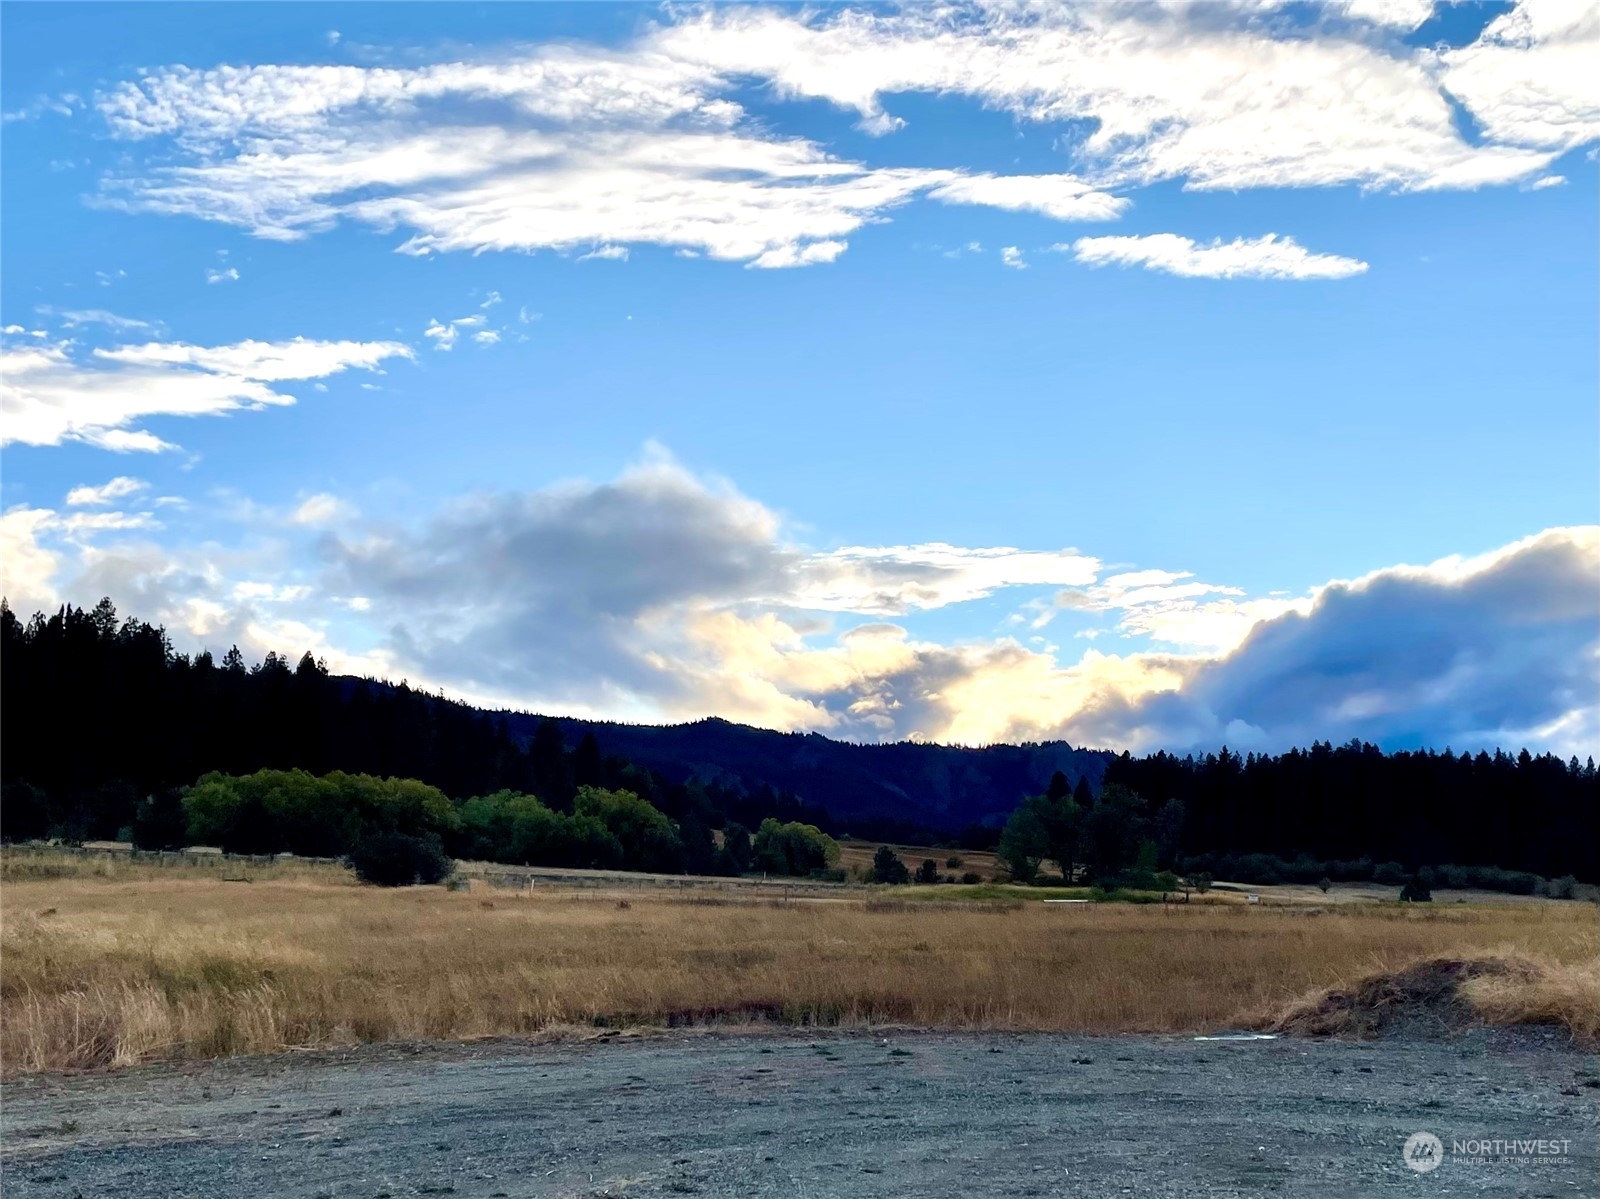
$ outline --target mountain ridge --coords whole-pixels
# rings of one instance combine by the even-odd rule
[[[1024,796],[1042,792],[1058,769],[1074,783],[1085,777],[1097,788],[1114,753],[1108,750],[1083,749],[1062,741],[969,747],[919,742],[859,743],[836,740],[819,733],[769,730],[714,717],[673,725],[637,724],[551,715],[570,745],[592,733],[603,754],[620,756],[659,772],[674,783],[716,781],[748,788],[765,784],[827,809],[837,819],[897,820],[950,831],[969,824],[1002,822]],[[505,713],[513,737],[528,738],[545,716],[525,713]]]

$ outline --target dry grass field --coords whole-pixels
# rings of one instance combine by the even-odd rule
[[[924,860],[931,859],[937,863],[941,877],[949,875],[958,878],[969,872],[978,874],[983,882],[989,882],[1006,873],[993,852],[919,846],[891,845],[909,871],[914,873]],[[840,841],[840,862],[853,880],[870,868],[876,851],[883,842],[863,840]],[[960,858],[960,865],[951,866],[947,863],[951,858]]]
[[[222,881],[214,870],[84,862],[50,873],[47,862],[9,860],[4,870],[0,1064],[9,1073],[376,1041],[540,1034],[582,1028],[763,1021],[847,1026],[902,1025],[1089,1032],[1179,1032],[1267,1022],[1308,993],[1437,956],[1507,955],[1530,964],[1520,973],[1481,980],[1497,1021],[1537,1018],[1591,1038],[1600,1032],[1599,938],[1593,905],[1406,907],[1349,904],[1316,916],[1276,907],[911,902],[861,895],[789,902],[697,893],[520,891],[366,888],[336,868],[263,867],[247,883]]]

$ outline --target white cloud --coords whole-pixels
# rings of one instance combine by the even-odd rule
[[[1441,87],[1465,106],[1489,140],[1560,152],[1573,149],[1600,138],[1600,87],[1595,86],[1595,65],[1600,46],[1600,9],[1585,0],[1525,0],[1490,23],[1476,43],[1439,54]]]
[[[51,510],[18,505],[0,513],[0,592],[19,615],[52,607],[57,603],[55,582],[62,556],[45,543],[45,534],[57,515]]]
[[[445,323],[432,318],[424,331],[424,337],[433,342],[434,349],[447,352],[454,348],[463,330],[476,330],[472,335],[473,341],[482,346],[494,345],[501,340],[501,331],[485,328],[488,319],[481,311]],[[490,293],[494,298],[479,306],[486,309],[499,301],[498,293]]]
[[[746,265],[759,269],[780,269],[831,262],[847,249],[847,243],[841,240],[822,240],[803,245],[786,245],[765,250]]]
[[[155,69],[97,95],[94,105],[117,138],[152,144],[104,180],[102,203],[228,222],[262,237],[297,240],[347,221],[402,234],[406,253],[663,245],[681,253],[768,267],[830,262],[856,232],[919,197],[1074,220],[1112,220],[1130,204],[1117,190],[1175,179],[1189,189],[1353,185],[1404,190],[1478,186],[1538,179],[1561,150],[1593,141],[1600,124],[1584,64],[1595,43],[1592,7],[1522,4],[1462,50],[1409,48],[1394,34],[1415,27],[1428,4],[1341,0],[1294,15],[1274,0],[1233,3],[1108,6],[961,5],[803,10],[751,7],[672,9],[622,48],[553,43],[480,59],[413,66],[259,66]],[[864,130],[885,136],[905,124],[885,107],[907,93],[960,97],[1057,130],[1070,172],[1008,177],[951,166],[908,168],[849,161],[748,114],[737,98],[752,80],[774,101],[817,97],[856,113]],[[1486,138],[1463,138],[1451,102],[1463,104]]]
[[[82,485],[71,489],[66,496],[67,506],[106,506],[116,501],[137,494],[150,486],[145,481],[127,476],[118,476],[99,486]]]
[[[577,261],[602,260],[625,261],[629,258],[629,251],[627,247],[614,244],[606,244],[579,256]]]
[[[1095,189],[1081,179],[1069,174],[1026,176],[1000,176],[983,174],[963,177],[936,187],[929,193],[934,199],[953,204],[973,204],[1008,210],[1034,212],[1063,221],[1104,221],[1119,218],[1131,205],[1131,201]]]
[[[337,517],[344,525],[296,548],[271,536],[242,549],[159,547],[144,538],[155,525],[147,513],[8,510],[0,520],[0,586],[19,610],[114,596],[129,611],[166,623],[180,644],[318,653],[340,669],[383,674],[486,701],[629,719],[686,719],[709,714],[866,740],[925,739],[974,743],[1047,737],[1137,750],[1227,743],[1257,749],[1357,736],[1391,745],[1522,743],[1588,753],[1599,723],[1600,528],[1555,529],[1479,556],[1381,569],[1355,581],[1326,583],[1302,596],[1252,598],[1169,569],[1105,571],[1082,553],[929,544],[814,551],[793,543],[777,515],[724,483],[701,480],[657,454],[608,484],[567,483],[538,491],[468,497],[414,528],[358,521],[323,494],[302,502],[306,539]],[[885,620],[966,603],[1017,588],[1070,588],[1059,604],[1113,614],[1122,633],[1149,635],[1182,652],[1087,652],[1065,663],[1053,647],[1000,636],[942,643]],[[244,514],[257,530],[294,530],[277,513]]]
[[[399,343],[326,342],[298,338],[276,343],[249,341],[212,348],[164,341],[96,350],[87,358],[79,357],[71,342],[15,345],[0,347],[0,412],[5,416],[0,442],[45,446],[79,441],[118,452],[155,452],[175,447],[146,430],[128,427],[151,417],[217,415],[239,410],[294,404],[294,397],[274,390],[267,384],[322,378],[351,368],[373,369],[386,358],[412,355],[409,347]]]
[[[1001,258],[1003,265],[1016,269],[1027,269],[1028,264],[1020,248],[1015,246],[1006,246],[1001,249]]]
[[[807,265],[835,258],[851,232],[930,189],[943,201],[1034,211],[1064,219],[1107,219],[1126,205],[1066,174],[1010,179],[949,169],[878,169],[832,157],[813,141],[776,136],[725,95],[734,82],[718,72],[654,50],[646,40],[621,53],[577,46],[546,46],[495,62],[455,62],[415,68],[257,66],[200,71],[178,67],[154,71],[102,94],[96,104],[116,135],[129,140],[171,139],[179,165],[156,165],[107,179],[102,202],[141,210],[196,215],[246,228],[261,237],[296,240],[345,220],[411,231],[404,252],[599,247],[581,257],[623,258],[629,243],[652,243],[761,266]]]
[[[235,268],[230,267],[222,270],[210,269],[206,270],[206,280],[209,285],[223,282],[237,281],[240,277],[239,271]]]
[[[1330,254],[1309,252],[1292,238],[1269,234],[1252,239],[1238,238],[1230,242],[1198,243],[1188,237],[1167,233],[1138,236],[1085,237],[1054,249],[1071,250],[1077,260],[1092,266],[1137,266],[1183,277],[1291,280],[1348,278],[1365,272],[1369,265],[1361,260]]]
[[[1496,81],[1534,78],[1559,55],[1560,82],[1536,89],[1551,112],[1531,127],[1582,121],[1594,94],[1581,92],[1581,51],[1591,41],[1581,20],[1574,35],[1542,28],[1527,39],[1490,29],[1477,49],[1446,56],[1321,22],[1308,29],[1262,18],[1279,4],[1242,4],[928,6],[836,10],[815,16],[768,8],[708,8],[660,30],[651,47],[728,75],[769,79],[783,95],[823,98],[857,113],[875,131],[898,127],[884,104],[905,92],[966,96],[1034,123],[1086,122],[1093,132],[1069,145],[1083,177],[1101,187],[1180,179],[1190,188],[1321,186],[1344,183],[1403,189],[1477,186],[1523,179],[1549,163],[1556,139],[1530,137],[1528,121],[1495,121]],[[1451,87],[1497,136],[1478,146],[1462,140],[1440,86],[1475,68],[1487,78],[1481,90]],[[1328,17],[1364,20],[1386,10],[1385,25],[1411,27],[1424,6],[1419,1],[1399,6],[1356,3],[1330,5]],[[1508,66],[1484,64],[1502,52]]]
[[[69,329],[92,324],[102,325],[120,332],[153,330],[156,326],[152,322],[126,317],[105,310],[97,309],[58,311],[48,306],[41,306],[36,310],[42,315],[59,317],[63,325]]]
[[[1058,551],[1028,551],[1007,547],[969,548],[940,543],[886,547],[847,547],[824,553],[807,555],[798,562],[787,590],[767,598],[799,608],[890,617],[972,601],[1010,587],[1083,585],[1094,581],[1099,561],[1069,548]]]
[[[328,493],[318,493],[303,500],[292,512],[289,519],[293,524],[318,527],[327,525],[336,521],[348,519],[355,515],[355,510],[350,504]]]
[[[1072,718],[1080,734],[1123,744],[1137,727],[1135,745],[1228,742],[1244,747],[1273,749],[1318,738],[1339,741],[1357,737],[1392,745],[1476,746],[1532,742],[1564,752],[1593,752],[1600,684],[1595,580],[1600,574],[1600,527],[1554,529],[1473,558],[1448,558],[1424,567],[1398,566],[1316,589],[1310,603],[1258,624],[1236,648],[1223,656],[1192,662],[1173,695],[1129,703],[1114,698]]]

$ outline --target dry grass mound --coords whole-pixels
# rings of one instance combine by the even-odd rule
[[[1434,957],[1397,969],[1370,974],[1353,987],[1333,987],[1299,1000],[1269,1025],[1272,1030],[1299,1036],[1336,1036],[1363,1039],[1389,1035],[1448,1036],[1481,1026],[1550,1025],[1562,1028],[1575,1040],[1590,1044],[1600,1041],[1600,965],[1540,962],[1521,955],[1471,957]]]

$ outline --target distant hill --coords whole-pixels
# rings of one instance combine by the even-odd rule
[[[1114,755],[1110,751],[1078,749],[1064,741],[974,748],[917,743],[859,744],[836,741],[818,734],[780,733],[711,718],[683,725],[651,726],[556,718],[570,746],[592,731],[604,755],[617,755],[660,772],[675,783],[695,779],[751,789],[764,783],[827,809],[838,820],[895,820],[950,831],[972,823],[1001,823],[1023,796],[1043,792],[1053,772],[1062,771],[1074,785],[1084,775],[1096,788]],[[508,719],[514,737],[529,737],[542,717],[512,714]]]

